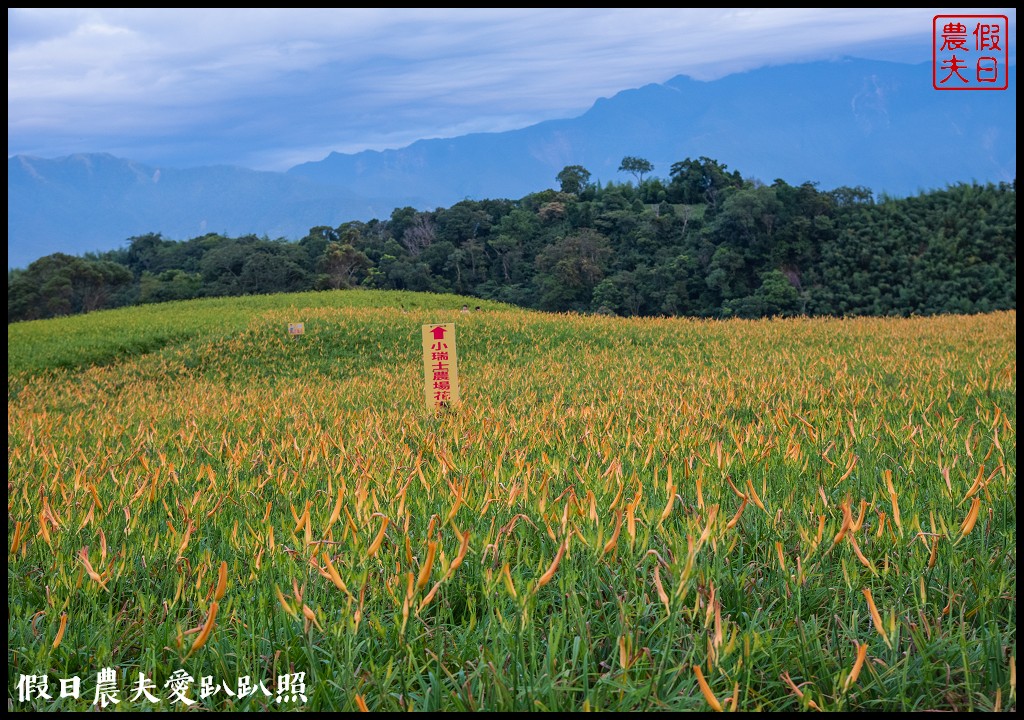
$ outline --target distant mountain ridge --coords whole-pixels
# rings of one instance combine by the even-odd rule
[[[1015,83],[1008,91],[944,92],[931,88],[929,66],[857,60],[844,60],[762,68],[704,83],[680,75],[663,84],[652,84],[598,100],[590,110],[577,118],[544,122],[523,129],[494,134],[474,134],[446,140],[421,140],[403,149],[331,155],[324,160],[297,165],[288,172],[345,188],[357,183],[366,193],[379,194],[390,186],[432,205],[446,205],[463,198],[518,197],[552,184],[554,175],[567,164],[581,164],[602,182],[630,179],[616,170],[625,154],[650,159],[660,176],[667,176],[672,162],[706,155],[768,183],[778,176],[794,185],[811,180],[826,188],[860,185],[901,197],[963,181],[1013,181],[1016,172]],[[425,184],[420,177],[427,170],[441,170],[441,180]]]
[[[8,267],[23,267],[36,258],[56,252],[74,254],[118,248],[130,237],[156,231],[172,239],[186,239],[212,232],[230,235],[253,234],[300,239],[314,225],[337,225],[352,219],[390,213],[393,207],[303,178],[228,166],[216,166],[188,169],[158,168],[104,154],[80,154],[52,160],[21,156],[8,159]]]
[[[667,177],[672,162],[706,155],[765,183],[780,177],[790,183],[818,182],[823,189],[858,185],[902,197],[960,182],[1010,182],[1016,177],[1016,89],[1014,72],[1007,91],[947,92],[932,89],[929,66],[847,59],[767,67],[704,82],[681,76],[597,100],[589,111],[576,118],[549,121],[513,131],[418,141],[401,149],[330,155],[277,174],[223,166],[179,170],[152,167],[106,155],[79,155],[53,160],[16,156],[8,159],[9,267],[23,267],[36,257],[59,251],[75,254],[118,247],[130,236],[156,231],[180,240],[210,232],[301,238],[312,226],[388,217],[395,207],[445,208],[465,198],[517,198],[556,185],[555,176],[565,165],[584,165],[595,180],[623,182],[633,178],[616,170],[626,154],[651,160],[657,176]]]

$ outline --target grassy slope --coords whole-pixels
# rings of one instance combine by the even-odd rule
[[[273,313],[301,322],[302,313],[310,309],[339,308],[367,309],[459,309],[464,305],[492,309],[502,306],[496,303],[450,295],[388,291],[362,291],[354,293],[319,292],[195,300],[154,304],[43,321],[22,322],[8,325],[8,375],[100,364],[155,351],[164,347],[228,336],[244,330],[256,317]]]
[[[700,322],[549,316],[448,296],[355,292],[194,301],[9,326],[9,548],[24,527],[9,566],[9,689],[20,673],[79,674],[89,695],[100,665],[118,667],[125,693],[140,669],[162,682],[177,667],[223,680],[247,674],[270,682],[287,668],[308,673],[309,707],[354,709],[357,694],[373,709],[580,709],[706,709],[692,666],[700,665],[719,701],[736,694],[740,709],[977,709],[1012,705],[1008,661],[1015,653],[1015,313],[968,318]],[[419,325],[443,320],[457,324],[465,408],[436,419],[422,409]],[[184,660],[195,635],[176,637],[209,617],[212,587],[221,560],[231,580],[206,646]],[[868,503],[857,545],[839,542],[845,500]],[[402,615],[409,576],[418,577],[431,541],[439,543],[437,565]],[[977,528],[958,538],[978,473],[984,481]],[[323,567],[326,546],[349,592],[342,592],[309,563]],[[858,645],[867,643],[869,658],[857,682],[845,685]],[[105,577],[106,591],[82,575],[81,548]],[[292,342],[284,331],[293,320],[306,322],[306,336]],[[328,534],[325,530],[340,487],[343,513]],[[882,631],[871,620],[864,587],[881,609]],[[63,642],[51,649],[62,612],[70,617]],[[898,525],[886,480],[893,482],[902,516]],[[390,522],[373,557],[368,556],[384,517]],[[305,604],[323,629],[302,627]],[[259,694],[236,706],[255,710],[267,701]],[[448,574],[467,533],[465,561]],[[295,530],[308,503],[311,530]],[[460,314],[464,301],[486,312]],[[37,707],[84,707],[65,700]],[[665,483],[673,469],[672,505]]]

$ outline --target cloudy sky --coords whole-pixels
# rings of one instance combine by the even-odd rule
[[[104,152],[150,164],[185,167],[224,163],[276,171],[335,152],[401,147],[418,139],[513,129],[549,119],[579,116],[599,97],[684,74],[703,81],[766,65],[850,56],[916,63],[931,61],[932,17],[937,14],[1005,14],[1010,18],[1010,65],[1015,65],[1015,9],[541,9],[448,10],[437,9],[8,9],[8,153],[53,158],[79,152]]]

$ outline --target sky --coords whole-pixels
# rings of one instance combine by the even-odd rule
[[[932,19],[935,14],[1007,14],[1010,60],[1015,72],[1015,9],[414,9],[43,9],[8,8],[8,154],[55,158],[77,153],[104,152],[147,164],[183,168],[220,164],[279,171],[332,153],[403,147],[419,139],[511,130],[546,120],[579,116],[599,98],[682,75],[706,81],[767,65],[851,57],[917,63],[932,61]]]

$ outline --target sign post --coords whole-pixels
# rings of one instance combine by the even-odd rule
[[[425,385],[424,391],[427,408],[432,411],[458,404],[460,399],[454,324],[422,325],[422,337]]]
[[[298,323],[288,323],[288,332],[290,337],[294,339],[303,334],[304,334],[304,325],[303,321]]]

